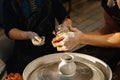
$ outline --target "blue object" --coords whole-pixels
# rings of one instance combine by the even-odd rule
[[[24,15],[26,18],[29,17],[31,11],[30,10],[29,4],[27,0],[23,0],[22,7],[22,9],[24,13]],[[36,2],[35,2],[38,7],[40,5],[42,0],[36,0]]]

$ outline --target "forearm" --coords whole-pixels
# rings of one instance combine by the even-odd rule
[[[29,39],[29,31],[23,31],[16,28],[14,28],[10,30],[9,33],[9,37],[14,40],[25,40]]]
[[[115,47],[120,48],[120,33],[114,33],[114,34],[100,35],[94,35],[88,34],[84,34],[84,36],[80,39],[81,43],[95,46],[106,47]]]
[[[112,33],[117,32],[115,28],[116,27],[110,27],[112,26],[105,25],[105,26],[100,28],[95,31],[91,32],[88,32],[88,34],[95,35],[103,35]]]

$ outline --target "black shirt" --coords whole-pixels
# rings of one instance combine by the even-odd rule
[[[117,4],[115,0],[114,3],[115,1],[115,6],[111,7],[108,6],[107,3],[108,0],[102,0],[102,6],[107,13],[114,19],[118,26],[119,25],[120,27],[120,9]]]
[[[12,28],[18,28],[22,30],[25,30],[26,26],[24,23],[26,21],[22,20],[22,23],[20,23],[20,20],[25,18],[25,17],[22,10],[22,6],[19,5],[23,3],[18,3],[20,2],[19,1],[23,2],[21,1],[23,0],[4,0],[3,9],[4,22],[5,26],[4,25],[5,33],[9,38],[8,34],[9,32]],[[66,11],[60,2],[60,0],[50,0],[52,3],[51,7],[53,8],[53,14],[51,15],[54,15],[56,19],[57,19],[59,23],[63,23],[62,22],[67,15],[66,16]]]

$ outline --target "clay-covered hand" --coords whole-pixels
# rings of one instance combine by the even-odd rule
[[[72,24],[72,20],[68,18],[67,18],[63,21],[64,22],[56,27],[56,31],[53,31],[53,34],[57,35],[61,33],[64,33],[70,31],[69,28],[70,28]]]
[[[37,46],[41,46],[41,45],[45,44],[45,37],[43,36],[40,37],[37,33],[33,32],[29,32],[29,37],[31,40],[33,44],[33,45]]]
[[[57,48],[58,51],[68,51],[74,49],[77,45],[82,44],[80,42],[80,38],[83,33],[79,30],[76,28],[70,27],[69,30],[71,31],[61,33],[56,35],[56,36],[52,41],[53,46]]]

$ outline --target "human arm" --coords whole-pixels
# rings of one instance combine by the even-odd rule
[[[105,20],[106,22],[105,27],[102,28],[96,31],[87,33],[84,33],[79,30],[75,28],[71,28],[71,31],[73,31],[75,36],[67,41],[66,42],[65,41],[63,45],[59,44],[61,42],[57,43],[56,43],[58,50],[61,51],[70,50],[76,47],[77,45],[84,44],[96,46],[105,47],[115,47],[119,48],[120,46],[120,34],[117,30],[117,28],[114,21],[112,19],[105,11],[104,14]],[[52,40],[55,41],[55,39]]]
[[[40,42],[44,42],[44,37],[38,37],[40,36],[36,33],[31,31],[27,31],[26,29],[26,25],[24,25],[24,21],[19,21],[23,18],[20,18],[22,14],[17,15],[19,14],[17,12],[21,11],[18,9],[14,9],[16,8],[12,2],[7,0],[4,0],[4,6],[3,4],[4,8],[3,7],[4,15],[4,22],[5,26],[4,24],[4,29],[6,36],[10,38],[10,39],[17,40],[26,40],[30,39],[34,45],[39,45],[44,44]]]
[[[36,33],[31,31],[23,31],[16,28],[12,28],[14,29],[11,29],[9,33],[9,37],[14,40],[26,40],[30,39],[34,45],[39,46],[44,44],[45,38],[44,36],[38,37],[40,36]]]
[[[87,43],[85,44],[91,45],[103,47],[115,47],[119,48],[120,46],[120,32],[117,30],[119,30],[117,26],[116,25],[116,24],[113,19],[109,16],[107,12],[103,10],[104,13],[105,25],[104,27],[100,29],[93,32],[87,33],[86,38],[84,41]],[[91,37],[94,39],[89,38]],[[86,39],[87,41],[85,41]],[[88,40],[87,39],[88,37]]]
[[[8,33],[10,38],[14,40],[26,40],[30,39],[30,37],[31,31],[24,31],[16,28],[12,28],[9,32],[10,33]]]

